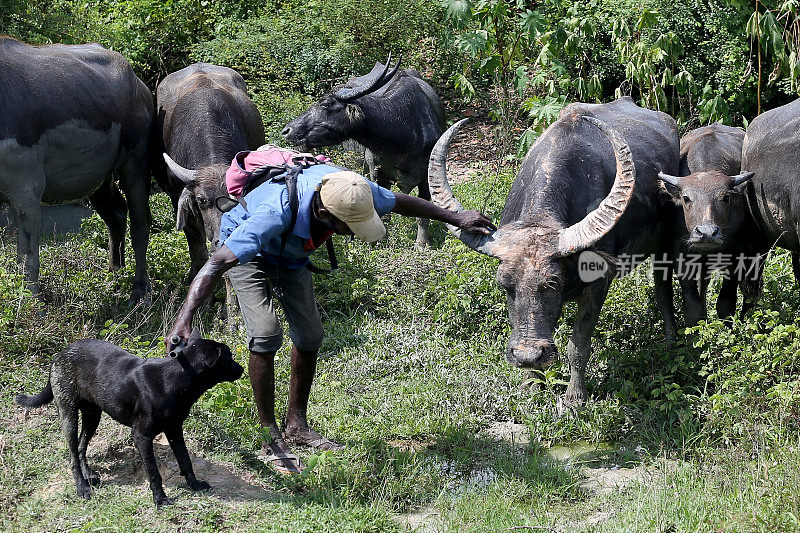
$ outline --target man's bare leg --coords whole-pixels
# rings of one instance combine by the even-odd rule
[[[291,374],[287,412],[285,420],[285,428],[283,433],[288,443],[305,445],[320,450],[331,450],[342,449],[342,445],[328,439],[309,427],[307,420],[307,408],[312,384],[316,369],[318,351],[299,350],[296,346],[293,346],[291,357]]]
[[[284,439],[276,420],[274,408],[275,396],[275,385],[274,362],[275,352],[264,353],[251,351],[249,361],[249,373],[261,426],[268,429],[270,436],[270,442],[262,442],[263,451],[268,457],[275,455],[287,457],[270,459],[274,466],[280,470],[299,473],[304,466],[296,459],[291,459],[294,455]]]

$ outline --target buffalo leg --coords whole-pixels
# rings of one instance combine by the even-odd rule
[[[431,246],[429,232],[429,219],[425,218],[418,218],[417,220],[418,228],[415,246],[418,249],[422,249]],[[419,181],[418,190],[418,197],[424,200],[431,201],[431,196],[426,175]]]
[[[91,205],[108,227],[109,233],[108,249],[109,253],[109,268],[113,271],[120,269],[124,266],[125,235],[127,219],[127,203],[117,187],[112,180],[108,182],[89,197]]]
[[[570,380],[564,396],[565,405],[572,407],[585,403],[587,396],[586,380],[585,376],[586,368],[591,352],[591,340],[609,287],[604,279],[588,286],[577,300],[578,307],[572,335],[567,345],[567,358],[570,370]]]
[[[225,316],[228,327],[233,331],[234,325],[233,320],[238,311],[238,301],[232,284],[226,272],[223,279],[224,280],[226,295]]]
[[[743,299],[742,307],[740,311],[740,317],[744,317],[755,305],[760,298],[763,290],[763,274],[764,264],[762,261],[757,267],[757,273],[744,276],[740,283],[740,289],[742,293]]]
[[[150,212],[149,205],[149,177],[146,171],[146,157],[131,157],[120,169],[121,178],[120,182],[127,200],[131,223],[131,238],[136,263],[133,288],[131,296],[132,301],[142,298],[149,290],[146,255],[149,238]]]
[[[685,320],[687,326],[693,326],[698,324],[700,320],[705,320],[707,317],[707,311],[704,297],[706,284],[704,280],[699,281],[688,279],[687,280],[681,279],[679,282],[681,286],[683,301],[683,308]]]
[[[28,289],[34,294],[39,294],[39,270],[40,266],[39,255],[39,245],[41,230],[41,210],[40,197],[32,193],[19,198],[14,199],[10,203],[15,216],[17,231],[18,264],[23,271]]]
[[[673,343],[676,341],[677,327],[675,316],[675,310],[672,286],[672,266],[670,265],[663,271],[654,271],[654,289],[656,301],[663,318],[665,327],[665,336],[668,343]]]
[[[717,299],[716,308],[718,318],[724,320],[729,318],[735,313],[738,294],[739,282],[733,276],[729,276],[725,279],[723,279]],[[731,268],[727,272],[731,274]]]
[[[792,252],[791,257],[792,267],[796,283],[800,284],[800,255],[796,252]]]
[[[189,249],[190,263],[190,270],[187,278],[187,283],[191,282],[207,260],[209,255],[206,243],[206,236],[202,220],[197,217],[195,213],[190,211],[186,219],[183,230],[186,237]]]

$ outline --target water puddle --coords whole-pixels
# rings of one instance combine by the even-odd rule
[[[615,452],[615,448],[611,444],[602,442],[598,443],[594,442],[578,441],[567,445],[558,445],[550,447],[547,451],[548,456],[555,460],[573,465],[601,461],[607,458]]]
[[[547,456],[575,472],[581,479],[579,485],[582,489],[593,493],[602,494],[621,489],[633,482],[647,480],[646,470],[641,464],[641,457],[647,454],[647,450],[642,447],[631,449],[610,443],[602,442],[577,441],[572,443],[553,446],[546,450]],[[525,425],[506,421],[496,421],[485,430],[486,436],[504,442],[522,447],[530,443],[529,433]]]
[[[439,513],[431,506],[427,506],[410,513],[404,514],[399,517],[400,524],[405,531],[420,533],[433,533],[441,530],[441,525]]]

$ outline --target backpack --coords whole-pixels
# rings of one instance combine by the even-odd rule
[[[308,153],[299,153],[272,145],[264,145],[256,151],[245,151],[237,153],[226,173],[226,186],[231,197],[220,197],[215,200],[215,208],[224,213],[239,205],[248,210],[244,197],[260,185],[269,181],[285,184],[287,189],[291,219],[289,226],[281,235],[281,253],[295,227],[299,206],[299,200],[297,190],[297,177],[305,168],[321,163],[329,163],[330,159],[323,155],[315,156]],[[318,274],[326,274],[339,267],[332,241],[329,237],[326,242],[331,270],[321,269],[310,262],[305,266],[311,271]]]

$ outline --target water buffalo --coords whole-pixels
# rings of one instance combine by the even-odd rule
[[[792,263],[795,279],[800,283],[800,190],[800,167],[796,161],[800,150],[800,99],[759,115],[748,125],[743,146],[742,168],[754,172],[752,187],[748,187],[748,204],[754,220],[761,233],[759,243],[763,252],[775,244],[792,251]]]
[[[657,180],[658,171],[678,172],[679,138],[675,121],[664,113],[642,109],[627,97],[605,104],[571,104],[562,111],[560,118],[541,135],[528,153],[510,191],[498,230],[490,236],[474,236],[448,228],[474,250],[500,259],[497,277],[506,294],[512,331],[506,351],[507,361],[521,368],[542,368],[558,357],[553,334],[565,300],[577,300],[578,308],[573,333],[566,350],[571,374],[564,401],[572,405],[586,400],[585,368],[590,354],[590,343],[610,282],[609,275],[592,280],[580,274],[580,263],[598,256],[580,252],[593,251],[601,256],[628,254],[671,254],[677,209]],[[450,190],[445,169],[446,150],[458,123],[442,135],[430,158],[429,180],[434,202],[442,207],[458,211],[463,209]],[[656,295],[668,335],[673,337],[676,329],[672,300],[671,275],[655,276]]]
[[[371,179],[384,187],[389,187],[395,181],[402,192],[407,193],[417,186],[419,198],[431,200],[427,180],[427,165],[431,151],[446,126],[442,104],[432,87],[422,79],[416,71],[411,69],[399,69],[399,62],[390,70],[391,55],[385,65],[378,62],[369,74],[353,79],[324,97],[287,125],[282,133],[286,140],[298,146],[303,150],[339,144],[349,139],[355,140],[366,148],[365,157]],[[428,219],[418,219],[417,247],[429,246]]]
[[[716,307],[719,318],[726,318],[733,314],[736,306],[737,287],[741,288],[743,295],[742,314],[746,313],[757,299],[760,291],[760,276],[742,276],[735,269],[735,258],[740,255],[749,256],[753,254],[752,243],[757,232],[746,206],[744,189],[753,172],[741,173],[741,155],[745,131],[717,123],[688,132],[681,140],[680,177],[662,173],[658,175],[674,198],[677,204],[682,206],[687,233],[685,252],[704,255],[704,270],[711,266],[711,258],[720,254],[730,256],[730,261],[723,265],[724,274]],[[708,283],[706,272],[701,272],[699,287],[699,302],[702,307],[702,318],[705,318],[705,295]]]
[[[264,127],[259,111],[247,95],[245,81],[238,73],[229,68],[206,63],[196,63],[166,76],[157,86],[157,134],[160,136],[163,159],[157,167],[156,177],[159,184],[169,195],[176,211],[176,228],[184,230],[189,246],[191,265],[190,278],[206,263],[208,255],[206,240],[210,241],[213,249],[217,247],[221,214],[213,205],[217,197],[226,196],[225,173],[236,153],[247,150],[254,150],[264,143]],[[160,160],[162,152],[158,151],[157,156]]]
[[[119,269],[124,263],[124,237],[128,211],[131,219],[131,234],[136,264],[132,298],[141,297],[148,289],[146,254],[149,235],[149,186],[148,155],[153,118],[152,94],[121,55],[97,44],[32,46],[8,37],[0,37],[0,198],[11,206],[16,218],[18,254],[30,288],[35,294],[39,289],[39,242],[41,227],[41,204],[65,203],[87,197],[109,229],[109,262],[112,269]],[[124,199],[114,180],[115,175],[124,194]]]

